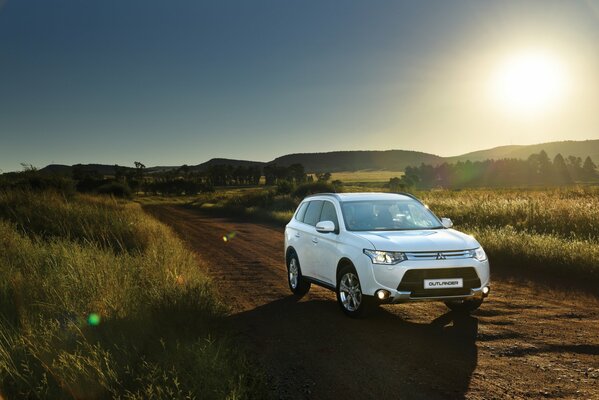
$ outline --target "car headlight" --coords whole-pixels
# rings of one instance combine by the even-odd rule
[[[401,262],[407,259],[406,255],[402,252],[393,252],[364,249],[363,251],[371,260],[373,264],[393,265]]]
[[[485,252],[482,247],[479,247],[479,248],[471,250],[470,251],[470,256],[475,259],[482,262],[483,261],[487,260],[487,256]]]

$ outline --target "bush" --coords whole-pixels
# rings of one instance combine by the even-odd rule
[[[289,195],[285,195],[281,196],[276,196],[274,199],[270,208],[271,211],[294,211],[298,205],[298,201],[293,197]]]
[[[100,186],[95,189],[96,193],[106,195],[110,195],[121,198],[131,198],[132,192],[130,188],[126,183],[114,182],[110,182]]]
[[[234,196],[227,199],[225,205],[229,207],[239,207],[243,208],[248,207],[252,207],[269,208],[272,204],[276,194],[272,191],[255,191],[238,196]]]
[[[61,176],[43,175],[36,171],[23,171],[25,172],[11,173],[0,175],[0,189],[8,190],[15,189],[35,191],[37,192],[50,190],[58,192],[64,195],[71,196],[75,193],[75,184],[73,180],[69,178]]]
[[[297,187],[293,193],[295,197],[303,198],[310,194],[323,193],[333,193],[337,192],[336,188],[332,184],[322,181],[316,181],[318,182],[305,183]]]
[[[279,194],[285,195],[287,194],[291,194],[295,188],[294,184],[292,182],[286,181],[282,181],[278,183],[276,193]]]

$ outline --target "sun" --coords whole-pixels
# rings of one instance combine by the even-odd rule
[[[498,65],[491,79],[491,94],[494,99],[504,110],[513,114],[528,116],[541,114],[549,111],[560,104],[566,91],[567,77],[562,64],[558,58],[548,53],[537,51],[528,51],[511,56]]]

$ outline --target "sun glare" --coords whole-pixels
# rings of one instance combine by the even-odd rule
[[[497,69],[492,79],[491,93],[495,100],[504,110],[514,114],[528,116],[546,112],[558,105],[563,98],[566,87],[566,75],[563,67],[557,58],[545,53],[537,52],[525,52],[506,59]]]

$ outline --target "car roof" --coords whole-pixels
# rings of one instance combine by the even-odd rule
[[[317,197],[333,197],[341,202],[360,201],[387,200],[403,200],[412,199],[416,200],[414,196],[408,194],[373,192],[362,192],[358,193],[320,193],[311,195],[306,197],[306,199],[310,198],[311,199]]]

